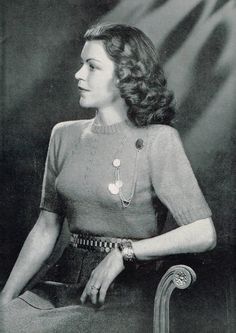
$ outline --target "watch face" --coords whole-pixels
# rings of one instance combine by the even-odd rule
[[[135,257],[132,246],[132,242],[128,240],[127,240],[118,244],[118,249],[121,251],[124,262],[131,262],[135,261]]]
[[[125,261],[129,261],[130,257],[130,252],[128,247],[124,247],[122,253],[123,251],[123,257]]]
[[[121,253],[123,249],[123,244],[122,243],[118,243],[117,245],[117,249],[118,248]]]

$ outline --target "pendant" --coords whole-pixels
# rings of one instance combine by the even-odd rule
[[[115,186],[117,185],[113,183],[111,183],[108,185],[108,189],[110,193],[115,195],[119,193],[119,187]]]
[[[117,159],[117,158],[113,160],[113,166],[117,168],[120,167],[121,163],[120,159]]]
[[[116,180],[115,185],[119,188],[121,188],[123,186],[123,182],[120,180]]]

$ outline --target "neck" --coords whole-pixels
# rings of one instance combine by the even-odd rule
[[[127,120],[127,114],[128,106],[125,104],[127,103],[122,103],[122,105],[115,105],[107,107],[102,108],[97,110],[97,114],[96,118],[98,122],[99,123],[103,125],[111,125]]]

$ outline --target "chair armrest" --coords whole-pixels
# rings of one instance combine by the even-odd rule
[[[185,265],[177,265],[170,267],[167,271],[163,276],[157,288],[155,297],[154,308],[153,329],[153,333],[169,333],[169,305],[170,297],[172,293],[175,288],[181,289],[185,289],[189,287],[193,283],[196,281],[196,275],[192,268]]]

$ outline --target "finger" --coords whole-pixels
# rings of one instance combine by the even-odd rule
[[[107,292],[108,289],[110,285],[110,281],[104,281],[104,282],[101,287],[100,289],[99,296],[99,302],[101,305],[104,304]]]
[[[90,291],[90,297],[92,304],[95,304],[93,305],[97,304],[97,297],[99,292],[99,288],[94,287],[96,286],[91,286]]]
[[[90,291],[91,281],[89,280],[86,285],[80,298],[82,304],[84,304],[85,303],[87,299],[90,294]]]
[[[97,295],[99,291],[99,287],[96,287],[96,284],[90,280],[89,280],[86,285],[82,294],[80,298],[82,304],[84,304],[86,301],[88,297],[89,297],[92,303],[95,304],[97,303]]]
[[[87,291],[87,287],[85,287],[82,294],[80,298],[81,303],[84,304],[85,303],[88,296]]]
[[[89,279],[86,284],[86,285],[80,298],[81,303],[84,304],[86,302],[87,298],[90,294],[90,286],[93,285],[93,280],[94,272],[93,270]]]

